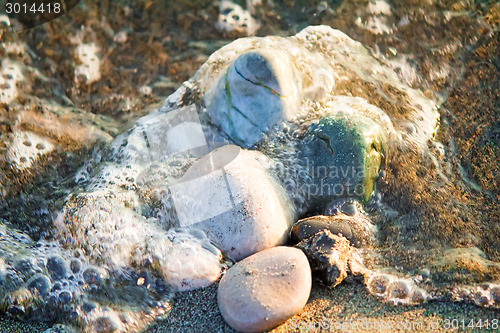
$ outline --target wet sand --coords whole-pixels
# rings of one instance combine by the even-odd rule
[[[367,293],[362,284],[357,281],[343,283],[334,289],[314,286],[308,303],[301,313],[291,318],[271,332],[297,332],[320,331],[319,325],[327,331],[362,332],[436,332],[447,331],[451,332],[464,330],[443,329],[446,320],[457,320],[461,326],[463,321],[468,324],[473,320],[476,324],[479,319],[485,320],[500,319],[500,311],[491,309],[481,308],[471,304],[443,302],[433,302],[416,306],[393,306],[379,302],[376,298]],[[235,332],[225,324],[217,308],[216,295],[216,285],[208,288],[179,295],[173,306],[171,316],[166,320],[155,323],[147,332]],[[495,331],[492,329],[466,328],[466,332],[485,331]],[[381,325],[387,329],[377,329],[376,324]]]
[[[271,332],[314,332],[318,331],[351,332],[482,332],[496,331],[491,325],[493,319],[500,321],[500,310],[482,308],[468,303],[432,302],[416,306],[394,306],[382,303],[368,293],[359,281],[346,281],[332,290],[314,285],[308,304],[300,313]],[[216,298],[217,284],[211,287],[178,294],[172,305],[172,311],[167,319],[153,323],[146,332],[150,333],[183,332],[235,332],[224,321],[218,310]],[[29,333],[41,332],[51,326],[45,324],[21,322],[16,320],[0,317],[0,332],[25,332]],[[478,325],[479,319],[483,321],[483,327],[467,327],[471,322]],[[457,329],[445,329],[446,323],[459,325]],[[486,320],[490,322],[490,328],[484,326]]]

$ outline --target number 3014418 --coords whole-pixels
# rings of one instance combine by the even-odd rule
[[[62,9],[61,4],[57,2],[53,3],[47,2],[49,3],[42,3],[44,2],[38,4],[32,3],[13,2],[9,2],[5,4],[5,12],[8,14],[31,14],[29,13],[35,14],[52,13],[56,14],[60,13]]]

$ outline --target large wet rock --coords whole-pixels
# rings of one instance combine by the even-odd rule
[[[178,182],[170,187],[181,226],[198,228],[205,231],[211,240],[220,246],[233,259],[240,260],[252,254],[277,245],[283,244],[287,239],[289,230],[295,218],[295,210],[287,195],[278,181],[269,174],[268,168],[272,162],[260,152],[243,150],[235,146],[224,146],[212,152],[195,163]]]
[[[360,115],[369,118],[382,127],[390,141],[417,149],[423,149],[428,139],[433,136],[439,119],[437,104],[428,98],[420,91],[412,88],[400,80],[394,70],[372,55],[362,44],[351,39],[343,33],[326,26],[310,26],[294,36],[286,38],[272,37],[239,39],[215,52],[190,81],[201,89],[207,112],[212,122],[218,126],[236,143],[244,147],[250,147],[262,140],[271,128],[279,128],[284,123],[296,122],[304,117],[319,116],[348,109],[355,110]],[[349,96],[362,97],[357,99]]]
[[[286,55],[269,49],[256,49],[241,55],[232,63],[224,77],[205,94],[205,99],[210,117],[238,144],[244,147],[250,147],[261,140],[266,132],[283,119],[291,120],[299,103],[297,87],[294,85],[295,79],[290,69],[292,65]]]
[[[302,251],[294,248],[286,247],[277,247],[257,253],[243,260],[229,269],[220,282],[217,296],[219,308],[224,319],[235,330],[245,332],[259,332],[268,330],[280,324],[301,310],[308,300],[311,288],[311,271],[306,257]]]

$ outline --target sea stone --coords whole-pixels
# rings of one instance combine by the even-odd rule
[[[215,282],[221,275],[220,255],[215,255],[208,250],[204,248],[200,242],[187,238],[177,242],[175,242],[160,260],[161,265],[160,268],[167,283],[177,291],[186,291],[208,286]]]
[[[289,69],[292,65],[286,55],[269,49],[255,49],[239,56],[229,67],[225,75],[206,93],[205,98],[208,114],[235,142],[243,147],[250,147],[261,140],[266,132],[280,121],[284,119],[291,120],[293,115],[293,111],[299,103],[297,87],[292,83],[295,82],[293,74]]]
[[[426,97],[421,91],[410,87],[400,80],[396,72],[381,59],[374,57],[369,50],[340,31],[327,26],[310,26],[294,36],[285,38],[277,36],[244,38],[234,41],[212,54],[190,81],[203,95],[204,106],[212,122],[222,129],[234,142],[244,147],[249,147],[260,141],[271,129],[284,123],[300,121],[305,116],[309,119],[346,109],[355,110],[361,115],[371,119],[381,126],[391,143],[419,150],[425,150],[427,142],[434,134],[439,121],[438,103]]]
[[[352,244],[356,244],[356,241],[353,235],[351,228],[349,224],[342,220],[332,220],[324,218],[317,218],[313,217],[300,220],[294,225],[291,231],[291,240],[296,243],[300,242],[305,239],[310,237],[323,230],[329,230],[333,234],[337,235],[341,235],[347,238]]]
[[[353,216],[349,216],[341,213],[334,216],[329,216],[319,215],[313,216],[299,220],[293,227],[291,231],[291,237],[292,241],[297,242],[303,241],[321,231],[328,230],[335,235],[340,235],[348,239],[353,246],[358,247],[363,247],[373,245],[375,241],[376,232],[376,228],[367,218],[360,214]]]
[[[234,265],[222,278],[218,290],[218,305],[224,320],[235,330],[245,332],[259,332],[268,330],[282,323],[300,311],[305,305],[309,297],[312,283],[310,267],[306,257],[300,249],[286,247],[276,247],[255,254]]]
[[[170,187],[181,226],[186,227],[193,227],[203,230],[212,241],[217,244],[233,259],[240,260],[252,254],[277,245],[283,244],[288,238],[288,232],[295,219],[295,211],[293,205],[280,184],[269,174],[268,169],[271,162],[264,154],[257,151],[247,151],[235,146],[228,145],[218,149],[196,162],[184,175],[177,184]]]
[[[352,249],[348,241],[345,237],[332,234],[329,230],[324,230],[305,240],[296,245],[296,246],[304,251],[311,265],[312,270],[320,282],[332,288],[338,285],[347,277],[347,273],[349,269],[349,259],[351,255]]]
[[[300,155],[312,179],[312,183],[305,191],[313,206],[322,207],[334,199],[346,197],[357,198],[365,202],[369,200],[374,190],[374,185],[379,174],[386,148],[386,140],[382,127],[369,118],[358,115],[354,116],[337,112],[333,115],[320,118],[317,122],[312,124],[308,130],[303,136],[300,146]]]

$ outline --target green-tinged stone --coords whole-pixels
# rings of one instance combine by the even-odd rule
[[[293,76],[290,70],[290,61],[278,50],[259,49],[243,53],[228,66],[225,73],[204,98],[207,105],[207,111],[214,123],[222,129],[234,142],[243,147],[250,147],[262,140],[267,132],[282,121],[290,118],[290,114],[297,108],[296,89]]]
[[[335,198],[342,197],[350,197],[357,198],[365,202],[369,200],[374,191],[374,186],[383,162],[386,142],[381,127],[372,120],[362,116],[337,114],[320,118],[318,122],[311,125],[304,135],[301,142],[301,156],[312,179],[312,183],[305,189],[305,196],[310,197],[314,205],[320,207]]]

